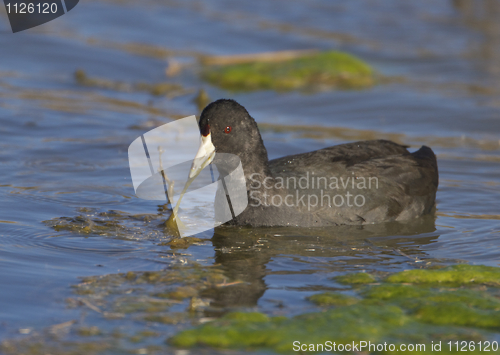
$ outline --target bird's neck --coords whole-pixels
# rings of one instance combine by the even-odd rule
[[[262,184],[266,178],[273,177],[269,167],[269,161],[267,151],[262,141],[261,140],[261,144],[257,145],[252,151],[245,152],[245,153],[241,158],[248,190],[250,188],[250,184],[255,183],[255,181],[259,181]]]

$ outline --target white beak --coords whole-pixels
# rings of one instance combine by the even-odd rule
[[[213,161],[215,154],[215,148],[212,143],[211,136],[211,132],[206,136],[201,136],[201,144],[192,164],[191,169],[189,173],[189,177],[190,179],[196,176],[209,164]]]

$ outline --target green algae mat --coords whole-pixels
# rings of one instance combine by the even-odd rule
[[[202,78],[213,85],[232,91],[242,91],[265,90],[287,91],[301,89],[309,90],[328,89],[360,89],[373,86],[375,82],[374,70],[365,62],[350,54],[337,51],[326,51],[293,59],[276,62],[255,62],[207,66],[202,72]]]
[[[90,311],[95,316],[83,321],[72,321],[56,325],[44,332],[27,339],[3,341],[0,346],[0,353],[8,355],[15,354],[39,355],[44,354],[162,354],[166,352],[224,354],[264,353],[268,354],[321,353],[393,354],[405,351],[417,354],[453,354],[462,351],[473,354],[497,352],[500,326],[500,268],[460,264],[441,268],[414,269],[395,273],[352,273],[332,278],[332,284],[344,285],[342,291],[317,293],[308,297],[310,312],[291,317],[280,315],[273,316],[250,309],[229,310],[215,307],[209,303],[212,294],[223,288],[246,284],[236,279],[227,279],[224,269],[217,265],[206,266],[191,264],[173,266],[161,271],[129,272],[83,278],[80,284],[73,286],[75,297],[65,300],[69,308],[81,308],[83,314]],[[135,326],[132,332],[122,325],[131,320]]]
[[[230,313],[215,321],[179,333],[167,340],[171,345],[183,348],[208,346],[221,349],[250,349],[270,350],[281,353],[334,351],[334,345],[338,351],[392,354],[404,349],[421,354],[434,353],[451,354],[465,346],[469,354],[498,350],[498,343],[492,341],[500,327],[500,269],[486,266],[455,265],[444,269],[403,271],[378,280],[375,276],[363,273],[353,274],[338,277],[336,281],[353,286],[348,293],[331,292],[312,295],[308,300],[325,309],[323,311],[300,315],[292,318],[282,317],[269,317],[260,313]]]
[[[254,61],[220,65],[222,64],[203,65],[201,72],[201,78],[211,84],[230,91],[239,92],[262,90],[273,90],[281,92],[294,90],[313,91],[338,89],[342,90],[363,89],[371,87],[376,83],[376,73],[370,65],[354,55],[338,51],[326,51],[304,55],[291,59],[276,61]],[[173,97],[191,93],[192,89],[187,89],[174,82],[147,83],[143,82],[131,83],[111,80],[106,78],[94,77],[89,76],[83,69],[77,69],[74,74],[75,81],[83,86],[122,92],[146,92],[154,96],[162,96]]]

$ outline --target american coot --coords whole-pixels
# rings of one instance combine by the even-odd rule
[[[230,153],[240,157],[245,177],[249,204],[245,210],[228,223],[235,225],[266,226],[297,226],[304,227],[355,224],[359,225],[393,221],[402,221],[416,218],[433,211],[438,183],[438,169],[435,155],[429,147],[423,146],[416,152],[410,154],[405,146],[386,140],[362,141],[334,146],[307,153],[288,156],[268,161],[268,155],[256,123],[244,107],[233,100],[221,99],[208,105],[202,112],[199,123],[203,143],[197,156],[211,159],[219,153]]]

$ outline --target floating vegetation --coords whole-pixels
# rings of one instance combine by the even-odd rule
[[[102,334],[101,330],[97,327],[96,326],[93,326],[89,327],[80,327],[77,331],[78,335],[88,337],[101,335]]]
[[[409,270],[391,274],[352,273],[334,277],[332,281],[349,286],[345,291],[320,293],[309,296],[307,300],[321,309],[293,317],[284,317],[281,310],[274,315],[257,312],[242,312],[226,305],[227,295],[239,295],[251,286],[228,272],[227,265],[204,266],[197,264],[186,264],[179,250],[205,240],[189,237],[169,239],[158,246],[170,246],[169,255],[180,263],[170,263],[167,269],[155,271],[131,271],[115,274],[82,278],[81,283],[72,287],[74,297],[67,298],[67,306],[93,315],[93,320],[68,325],[70,337],[83,340],[79,343],[100,349],[104,340],[115,339],[111,330],[114,324],[134,324],[132,333],[122,334],[120,345],[112,345],[112,349],[146,349],[150,353],[166,351],[168,346],[183,348],[211,347],[217,349],[252,350],[294,354],[292,343],[322,344],[331,340],[345,344],[363,340],[375,343],[424,344],[428,347],[419,353],[431,353],[430,343],[443,342],[442,354],[451,353],[445,345],[449,341],[483,341],[492,339],[500,328],[500,269],[486,266],[458,265],[440,268]],[[45,223],[59,231],[68,231],[85,234],[106,233],[130,234],[135,226],[141,226],[142,234],[151,224],[151,230],[163,231],[163,225],[158,223],[166,209],[157,215],[131,215],[118,211],[101,212],[83,208],[78,217],[49,220]],[[7,348],[0,348],[0,353],[13,354],[24,346],[9,342]],[[53,348],[45,344],[32,354],[57,353]],[[66,350],[82,346],[58,341],[59,346]],[[391,351],[380,351],[387,354]]]
[[[299,57],[290,59],[286,58],[280,61],[262,60],[256,60],[252,62],[243,62],[239,59],[235,64],[217,65],[208,65],[202,73],[203,78],[210,83],[225,89],[235,91],[269,90],[286,91],[300,89],[360,89],[370,87],[375,84],[374,70],[366,63],[353,55],[336,51],[325,51],[327,52],[307,53]]]
[[[168,339],[169,344],[183,348],[189,348],[207,345],[219,349],[271,350],[281,353],[294,353],[293,344],[325,344],[329,341],[334,341],[338,344],[350,344],[364,341],[379,344],[386,342],[396,344],[396,350],[376,351],[382,354],[396,353],[398,344],[424,344],[419,353],[432,354],[431,343],[441,342],[441,354],[454,354],[447,341],[482,341],[493,337],[489,331],[500,329],[500,303],[498,288],[486,288],[485,285],[500,287],[500,269],[493,267],[461,265],[434,270],[413,270],[400,272],[389,276],[379,283],[372,283],[375,279],[372,275],[364,273],[349,274],[336,278],[338,282],[357,286],[359,298],[338,292],[327,292],[310,296],[308,300],[320,306],[330,308],[323,312],[304,314],[292,318],[272,317],[257,313],[230,313],[219,319],[179,333]],[[324,348],[312,348],[306,350],[322,352]],[[359,349],[363,352],[369,349]]]
[[[359,299],[358,298],[349,296],[341,293],[336,293],[328,292],[326,293],[316,294],[312,296],[308,297],[308,300],[320,306],[348,306],[353,304],[358,303]]]
[[[166,236],[170,241],[171,235],[165,234],[163,228],[158,228],[162,224],[164,218],[163,213],[155,214],[141,214],[131,215],[121,211],[112,210],[99,212],[97,209],[81,208],[79,210],[80,214],[74,217],[61,217],[43,221],[43,223],[58,232],[68,232],[86,235],[93,235],[110,236],[121,239],[143,239],[163,240],[158,244],[163,245]]]
[[[90,355],[95,355],[102,354],[114,348],[113,344],[105,341],[95,342],[91,342],[87,341],[83,342],[66,342],[63,344],[53,344],[45,339],[34,338],[33,340],[15,341],[5,341],[0,346],[0,351],[6,355],[48,355],[77,355],[81,354]]]
[[[307,346],[307,350],[320,352],[328,349],[315,348],[317,344],[325,344],[329,342],[339,344],[358,344],[362,341],[378,344],[385,342],[399,344],[417,343],[426,344],[427,349],[419,353],[431,353],[430,347],[431,341],[451,339],[456,340],[484,339],[478,332],[454,327],[441,327],[424,325],[411,316],[406,315],[402,308],[390,305],[381,305],[373,306],[358,304],[345,307],[334,308],[326,311],[301,315],[291,318],[281,317],[267,317],[262,314],[250,313],[248,317],[241,313],[235,313],[229,314],[217,320],[189,330],[183,331],[168,339],[168,343],[174,346],[182,348],[204,347],[208,346],[221,349],[271,350],[279,353],[294,354],[293,344],[314,344],[314,350]],[[380,351],[376,353],[387,354],[392,353],[389,351]],[[449,354],[444,345],[442,353]],[[363,354],[367,349],[359,349]]]
[[[179,231],[180,229],[178,223],[182,225],[181,221],[176,218],[177,214],[172,212],[167,220],[161,225],[167,233],[171,235],[177,240],[173,242],[175,243],[179,242],[181,246],[183,243],[181,235]],[[177,204],[178,207],[180,201],[180,199]]]
[[[335,278],[336,281],[343,284],[366,284],[376,282],[376,281],[375,277],[370,274],[366,273],[350,273],[352,274],[348,274],[341,276]]]
[[[77,83],[83,86],[93,87],[102,89],[125,92],[147,92],[154,96],[161,96],[174,97],[188,94],[194,91],[185,89],[182,85],[175,83],[170,83],[166,82],[153,84],[140,82],[141,83],[129,83],[102,78],[93,77],[89,77],[85,71],[81,69],[75,71],[74,77]]]
[[[488,284],[496,286],[500,286],[500,269],[496,267],[482,266],[467,265],[454,265],[444,269],[432,270],[421,269],[419,270],[410,270],[395,274],[387,278],[387,282],[398,283],[410,283],[436,285],[457,286],[463,285]]]
[[[114,233],[118,235],[123,228],[117,221],[113,221],[93,219],[81,215],[74,217],[62,217],[48,221],[44,221],[45,224],[51,227],[56,231],[67,231],[76,232],[82,234],[89,234],[104,235]]]
[[[211,304],[211,290],[234,292],[227,288],[242,282],[237,280],[227,280],[223,266],[211,266],[175,264],[164,270],[122,273],[82,278],[81,283],[74,286],[75,297],[67,300],[67,306],[89,311],[100,319],[100,326],[93,324],[87,319],[84,324],[75,320],[52,326],[44,332],[18,340],[8,340],[0,344],[0,352],[10,355],[15,354],[41,355],[46,354],[71,354],[126,353],[161,354],[167,351],[169,346],[187,349],[195,348],[233,349],[244,352],[249,350],[292,354],[297,352],[293,344],[307,344],[307,350],[312,353],[325,351],[327,342],[339,344],[358,344],[362,341],[377,344],[395,344],[396,350],[377,350],[381,354],[395,354],[400,344],[422,344],[416,353],[423,354],[435,353],[430,344],[441,344],[440,354],[454,354],[456,349],[449,347],[448,342],[485,342],[497,337],[500,326],[500,268],[465,265],[457,265],[439,269],[422,269],[399,272],[382,278],[365,273],[346,274],[333,280],[354,287],[344,292],[323,292],[308,297],[309,301],[321,307],[321,310],[292,317],[265,314],[260,312],[224,311]],[[128,320],[143,327],[129,333],[101,325],[103,321],[112,322],[116,319],[121,326]],[[360,348],[359,353],[373,353],[372,349]],[[481,350],[477,347],[467,352],[478,355]],[[61,340],[68,334],[73,341]]]
[[[75,294],[88,297],[70,301],[73,306],[84,306],[100,313],[107,312],[124,316],[131,314],[150,321],[154,321],[152,316],[158,317],[171,316],[163,312],[168,312],[172,306],[182,304],[184,300],[200,297],[200,293],[208,289],[225,286],[227,278],[219,267],[205,267],[196,264],[187,266],[173,266],[166,270],[138,272],[129,271],[125,273],[83,278],[80,284],[73,286]],[[184,309],[190,308],[189,301],[185,302]],[[95,307],[89,306],[89,302]]]
[[[194,244],[201,243],[205,240],[199,238],[193,237],[186,237],[182,238],[173,238],[171,241],[167,242],[163,242],[158,245],[166,245],[170,246],[171,249],[185,249]]]

